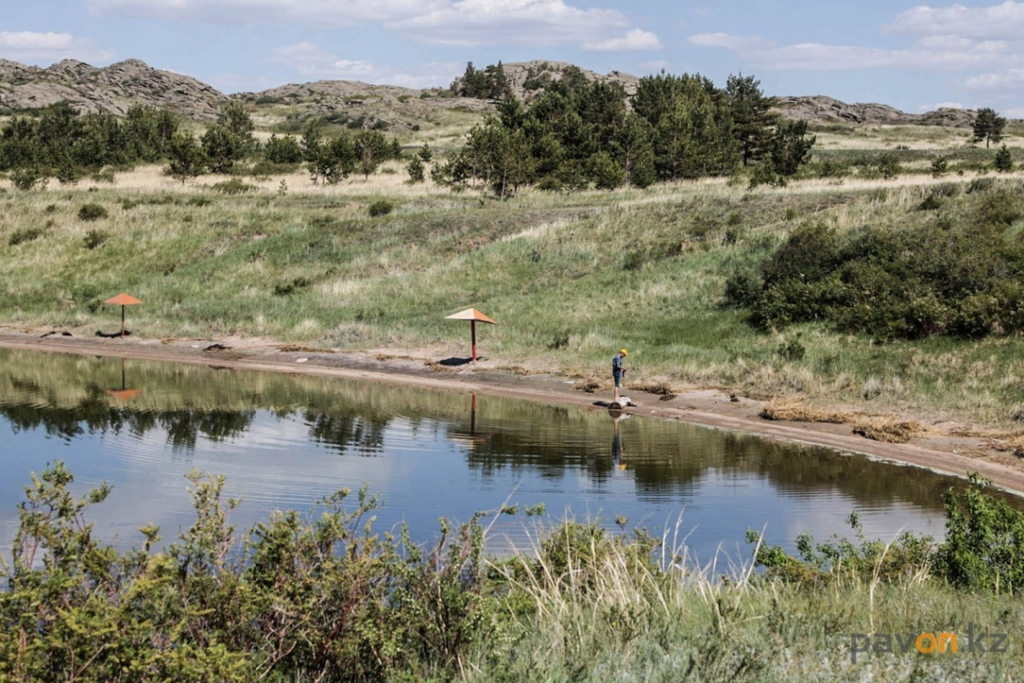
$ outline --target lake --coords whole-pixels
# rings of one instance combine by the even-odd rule
[[[8,554],[29,475],[60,459],[76,474],[75,490],[82,492],[104,480],[114,486],[108,500],[87,512],[99,536],[127,548],[140,543],[139,526],[159,524],[165,543],[191,524],[193,516],[185,475],[191,470],[226,475],[226,494],[243,500],[230,519],[243,532],[276,509],[310,510],[317,500],[341,488],[366,488],[383,499],[374,527],[383,532],[407,523],[414,540],[435,540],[441,517],[465,522],[477,511],[544,504],[544,516],[497,515],[487,544],[492,553],[527,547],[543,527],[566,517],[597,519],[610,528],[643,526],[677,546],[684,541],[697,561],[708,562],[719,552],[735,561],[748,560],[752,549],[743,542],[747,528],[764,529],[768,541],[793,548],[796,535],[810,531],[821,541],[833,534],[854,537],[845,520],[857,509],[867,537],[888,540],[904,530],[943,536],[942,491],[960,480],[916,468],[875,461],[867,457],[676,422],[634,416],[616,419],[606,410],[548,405],[503,397],[343,379],[221,369],[211,367],[0,349],[0,550]]]

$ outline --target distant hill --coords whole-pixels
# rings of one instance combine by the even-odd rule
[[[343,122],[382,122],[387,125],[412,128],[430,119],[431,112],[439,109],[481,114],[495,110],[492,102],[449,96],[445,87],[421,90],[338,80],[286,85],[260,92],[226,95],[191,77],[155,68],[132,58],[100,69],[75,60],[65,60],[44,69],[0,59],[0,113],[37,109],[66,99],[83,111],[106,111],[123,115],[134,103],[169,109],[196,120],[212,120],[226,100],[238,99],[252,103],[261,111],[265,109],[267,122],[279,121],[287,116],[299,121],[313,117],[332,117]],[[847,104],[826,96],[778,97],[776,109],[786,118],[825,122],[831,121],[855,124],[915,124],[963,127],[973,124],[975,111],[944,109],[919,115],[909,114],[881,104]],[[536,61],[502,64],[515,96],[529,100],[545,79],[558,80],[571,65],[564,62]],[[606,75],[580,69],[588,79],[621,83],[628,95],[636,92],[639,77],[614,71]]]
[[[976,112],[972,110],[944,108],[918,115],[905,113],[887,105],[868,103],[848,104],[826,96],[810,96],[808,97],[777,97],[775,109],[786,118],[820,122],[834,121],[856,124],[904,124],[935,125],[955,127],[971,127],[976,117]]]
[[[212,119],[227,97],[210,86],[188,76],[153,68],[142,61],[131,59],[101,69],[73,60],[64,60],[45,69],[0,59],[0,107],[9,111],[40,108],[66,99],[83,111],[106,111],[123,115],[134,103],[170,109],[194,119]]]

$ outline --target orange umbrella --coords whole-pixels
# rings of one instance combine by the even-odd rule
[[[121,305],[122,309],[122,316],[121,337],[123,338],[125,334],[125,306],[141,304],[141,301],[125,293],[122,293],[105,301],[104,303],[114,305]]]
[[[498,323],[474,308],[470,308],[463,311],[447,316],[446,319],[459,320],[469,320],[471,324],[472,354],[472,360],[475,364],[477,357],[476,330],[475,326],[478,321],[483,323],[497,325]]]

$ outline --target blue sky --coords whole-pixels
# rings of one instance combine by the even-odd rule
[[[0,58],[44,66],[68,57],[99,66],[130,58],[193,76],[225,92],[256,91],[288,83],[338,78],[419,87],[446,85],[471,61],[476,65],[539,59],[566,61],[603,74],[613,70],[642,75],[659,72],[704,74],[722,86],[729,73],[754,74],[769,95],[828,95],[847,102],[880,102],[914,113],[942,106],[991,107],[1008,116],[1024,119],[1024,2],[915,5],[911,2],[867,0],[840,3],[793,0],[671,2],[665,0],[217,0],[7,0],[0,4]]]

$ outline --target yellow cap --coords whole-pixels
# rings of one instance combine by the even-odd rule
[[[627,350],[623,348],[624,349],[620,349],[620,354],[623,356],[628,356],[628,354]]]

